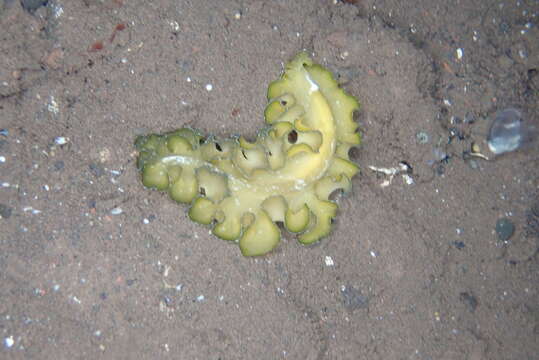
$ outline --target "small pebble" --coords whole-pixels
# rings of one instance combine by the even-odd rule
[[[407,185],[413,185],[415,182],[413,178],[408,174],[403,174],[402,176],[404,180]]]
[[[180,31],[180,26],[177,21],[172,21],[171,20],[170,25],[176,33]]]
[[[539,201],[537,202],[536,203],[532,205],[531,210],[532,214],[537,217],[539,217]]]
[[[5,163],[6,161],[6,160],[5,156],[0,156],[0,163]]]
[[[500,218],[496,223],[495,230],[498,237],[501,241],[508,241],[514,233],[515,229],[515,227],[511,220],[507,218]]]
[[[520,58],[524,59],[528,57],[528,53],[527,51],[523,49],[520,49],[519,48],[518,53],[520,57]]]
[[[467,124],[471,124],[475,122],[476,120],[475,115],[473,113],[469,112],[467,112],[463,120],[464,123]]]
[[[9,135],[9,131],[6,129],[0,129],[0,135],[3,136],[7,137]]]
[[[88,167],[89,167],[90,172],[97,178],[101,177],[105,172],[105,170],[102,165],[101,165],[97,163],[90,163]]]
[[[204,301],[205,297],[204,295],[201,295],[197,296],[196,300],[197,302],[201,302]]]
[[[451,116],[450,121],[450,123],[454,125],[458,125],[462,123],[462,119],[460,117],[456,116]]]
[[[205,87],[208,92],[211,91],[212,91],[213,87],[212,84],[207,84]]]
[[[41,211],[30,206],[26,206],[25,208],[24,206],[22,210],[25,212],[31,212],[33,214],[40,214],[41,212]]]

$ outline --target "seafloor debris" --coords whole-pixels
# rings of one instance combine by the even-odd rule
[[[498,112],[490,128],[487,140],[489,150],[496,155],[511,152],[525,147],[534,142],[537,136],[537,128],[530,123],[530,121],[524,118],[522,112],[514,108],[508,108]]]

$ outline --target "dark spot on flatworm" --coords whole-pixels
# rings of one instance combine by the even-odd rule
[[[206,192],[205,188],[201,187],[200,186],[199,192],[202,196],[206,196]]]
[[[221,152],[223,151],[219,143],[215,143],[215,147],[217,151]]]
[[[336,200],[342,195],[343,191],[342,189],[336,189],[332,191],[328,197],[328,198],[330,201],[334,201]]]
[[[294,130],[293,130],[289,132],[288,137],[288,142],[292,144],[296,143],[297,139],[298,139],[298,135],[296,131]]]

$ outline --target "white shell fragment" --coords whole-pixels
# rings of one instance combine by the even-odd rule
[[[118,207],[116,208],[114,208],[109,212],[113,215],[118,215],[123,213],[123,209]]]
[[[367,167],[375,172],[383,174],[388,177],[380,184],[380,187],[385,187],[389,186],[392,182],[395,176],[400,174],[407,185],[411,185],[414,184],[414,180],[411,175],[412,169],[406,162],[401,162],[397,165],[399,166],[388,168],[372,166],[372,165]]]
[[[41,213],[41,210],[35,209],[34,208],[30,206],[25,206],[27,207],[23,207],[23,212],[29,212],[35,215]]]
[[[334,260],[330,257],[332,256],[325,256],[325,262],[326,266],[334,266]]]
[[[4,338],[4,346],[7,348],[11,348],[14,344],[15,342],[13,336],[9,336],[9,337]]]
[[[68,141],[68,139],[66,137],[60,136],[54,139],[55,144],[60,145],[65,145]]]

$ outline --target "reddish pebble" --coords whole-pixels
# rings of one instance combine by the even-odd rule
[[[103,49],[104,47],[103,43],[100,41],[96,41],[96,42],[92,44],[89,50],[90,52],[99,51]]]

